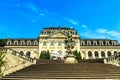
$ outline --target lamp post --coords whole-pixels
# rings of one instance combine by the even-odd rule
[[[67,38],[65,41],[65,47],[66,51],[68,54],[65,59],[64,62],[65,63],[78,63],[78,62],[73,54],[72,48],[73,49],[74,48],[74,44],[72,44],[76,41],[73,41],[72,33],[72,29],[68,29],[68,33]]]

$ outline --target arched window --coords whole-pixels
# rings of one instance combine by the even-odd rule
[[[109,50],[107,53],[108,57],[112,56],[111,55],[111,52]]]
[[[26,56],[29,56],[29,58],[31,54],[30,51],[27,51],[26,54]]]
[[[96,50],[95,53],[94,53],[96,58],[99,58],[98,53]]]
[[[37,41],[34,41],[34,45],[37,45],[38,44]]]
[[[101,57],[104,58],[105,58],[105,52],[103,51],[101,51]]]
[[[91,59],[92,59],[92,52],[90,50],[88,53],[88,58]]]
[[[8,43],[7,41],[7,45],[11,45],[11,44],[10,40]]]
[[[48,33],[45,31],[44,34],[45,35]]]
[[[31,41],[27,41],[27,45],[31,45]]]
[[[14,45],[18,45],[18,41],[17,43],[15,40]]]

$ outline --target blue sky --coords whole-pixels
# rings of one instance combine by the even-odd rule
[[[74,27],[82,38],[100,38],[104,39],[106,38],[118,40],[120,41],[120,0],[0,0],[0,38],[37,38],[40,33],[41,30],[45,27],[49,27],[50,25],[55,26],[55,27],[59,25],[62,26]]]

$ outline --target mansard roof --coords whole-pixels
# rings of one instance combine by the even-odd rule
[[[73,29],[74,31],[74,28],[69,28],[65,26],[64,27],[60,26],[56,27],[51,26],[48,28],[43,28],[43,30],[46,29],[65,29],[65,30],[69,29]]]
[[[38,38],[8,38],[5,40],[38,40]]]
[[[107,41],[105,40],[110,41],[118,41],[118,40],[106,39],[100,39],[102,38],[97,39],[87,38],[81,38],[81,40],[88,41],[86,40],[95,41],[93,40],[97,41],[102,40],[102,41],[104,40]]]

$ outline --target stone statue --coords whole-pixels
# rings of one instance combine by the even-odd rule
[[[66,63],[77,63],[77,59],[76,61],[74,54],[73,56],[73,51],[72,50],[74,47],[73,43],[74,43],[72,36],[72,30],[70,29],[68,29],[67,39],[65,41],[65,47],[66,51],[68,54],[65,60],[63,61]]]

